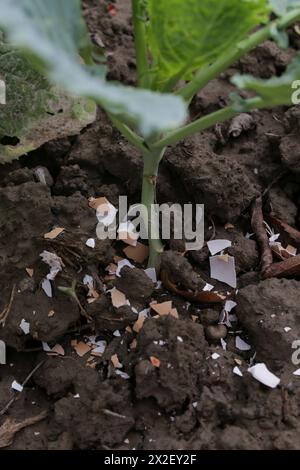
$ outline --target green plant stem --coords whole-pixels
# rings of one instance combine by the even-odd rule
[[[206,129],[233,117],[241,112],[237,110],[235,106],[231,105],[217,111],[206,116],[202,117],[191,123],[181,128],[170,133],[165,137],[153,145],[153,148],[157,149],[161,149],[167,146],[175,144],[192,134]],[[244,101],[244,111],[249,111],[255,109],[259,109],[265,106],[266,104],[263,99],[256,97]]]
[[[300,9],[297,9],[285,15],[285,16],[270,23],[253,34],[223,55],[214,63],[197,72],[192,80],[186,85],[179,90],[176,93],[188,101],[200,90],[206,86],[210,81],[219,75],[234,63],[251,50],[266,40],[271,36],[274,25],[280,30],[284,29],[293,24],[300,19]]]
[[[107,113],[110,119],[113,124],[126,139],[137,148],[144,154],[150,153],[149,152],[149,151],[145,145],[145,143],[143,139],[125,124],[117,119],[116,117],[109,113]]]
[[[146,32],[145,21],[143,17],[144,12],[141,0],[132,0],[132,15],[135,41],[136,59],[138,78],[138,86],[141,88],[149,88],[149,73],[148,54],[146,38]]]
[[[143,183],[142,184],[142,195],[141,202],[147,211],[146,210],[145,217],[146,215],[145,223],[147,223],[148,232],[149,254],[148,267],[157,267],[158,258],[159,254],[163,252],[163,247],[159,237],[159,227],[157,223],[158,221],[154,214],[154,205],[156,202],[156,187],[159,164],[163,156],[165,149],[153,150],[150,155],[144,155]],[[154,220],[153,220],[152,216],[154,215]]]

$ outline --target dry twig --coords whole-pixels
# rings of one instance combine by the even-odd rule
[[[265,229],[264,220],[262,209],[262,202],[261,198],[257,198],[253,204],[252,210],[251,225],[253,230],[255,234],[260,247],[261,253],[261,268],[263,276],[273,262],[273,258],[272,251],[269,245],[269,239]]]

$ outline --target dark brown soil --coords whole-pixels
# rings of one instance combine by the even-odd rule
[[[0,167],[0,313],[8,303],[15,285],[11,308],[4,327],[0,326],[0,337],[8,346],[7,365],[0,365],[0,427],[7,416],[21,421],[47,410],[46,419],[19,432],[8,449],[294,449],[300,448],[300,378],[291,374],[297,367],[292,364],[292,342],[300,338],[300,283],[297,279],[261,280],[259,251],[255,240],[245,238],[246,231],[250,232],[250,205],[278,176],[283,175],[270,190],[266,206],[294,227],[299,227],[299,185],[300,163],[299,143],[300,111],[296,107],[253,112],[253,125],[236,138],[229,131],[229,123],[196,135],[168,151],[161,168],[158,184],[158,202],[197,202],[206,204],[206,240],[212,236],[211,225],[215,225],[215,237],[231,239],[229,254],[235,257],[238,277],[237,309],[238,321],[226,330],[217,326],[223,305],[194,303],[153,284],[139,265],[134,269],[124,268],[121,277],[107,282],[107,289],[115,286],[127,296],[133,306],[113,307],[110,296],[102,293],[94,303],[87,304],[87,290],[82,281],[84,274],[94,275],[100,294],[106,267],[116,255],[122,255],[123,242],[97,241],[95,251],[86,247],[85,240],[95,236],[96,218],[87,201],[90,196],[106,196],[112,204],[117,204],[119,195],[128,195],[131,202],[139,202],[142,166],[140,154],[119,135],[100,109],[97,121],[77,137],[51,143],[14,163]],[[104,0],[90,0],[83,3],[91,32],[99,32],[109,54],[110,77],[132,85],[135,81],[135,63],[128,0],[115,0],[117,15],[111,17]],[[266,42],[199,93],[192,103],[193,117],[215,110],[226,103],[233,88],[228,79],[237,71],[268,77],[281,72],[295,52],[293,48],[282,52],[273,42]],[[201,251],[189,253],[185,258],[172,250],[163,257],[163,267],[172,273],[182,289],[193,290],[200,276],[209,283],[208,249],[204,247]],[[47,297],[40,285],[49,270],[39,256],[43,250],[58,253],[66,267],[55,279],[52,298]],[[147,308],[152,300],[160,302],[172,300],[179,316],[155,317],[153,311],[138,333],[131,329],[137,319],[137,312]],[[274,391],[257,382],[247,371],[250,360],[256,352],[255,361],[265,363],[282,381]],[[88,334],[108,343],[104,354],[90,361],[90,352],[80,358],[73,348],[74,340],[85,342]],[[76,279],[78,299],[92,321],[88,322],[76,302],[59,290],[57,286],[68,286]],[[42,349],[42,341],[52,346],[59,344],[65,349],[65,357],[49,356]],[[19,394],[11,389],[12,380],[22,383],[33,368],[45,360]],[[51,243],[42,237],[55,226],[64,227],[66,231]],[[237,333],[252,346],[250,351],[243,352],[234,347]],[[47,173],[47,185],[37,182],[35,169],[42,165]],[[115,354],[120,360],[123,376],[117,374],[111,360]],[[30,334],[24,335],[20,327],[22,318],[30,323]],[[1,416],[1,411],[15,392],[16,399],[7,412]],[[233,369],[238,363],[244,377],[233,374]],[[219,339],[226,336],[227,350],[222,349]],[[150,357],[159,358],[160,367],[155,367]],[[28,275],[25,268],[34,268],[33,277]],[[293,35],[292,44],[299,48],[299,41]],[[233,229],[225,230],[225,223],[235,224]],[[214,282],[221,292],[229,288]],[[221,356],[216,360],[211,357],[216,351]],[[171,243],[171,248],[181,250]]]

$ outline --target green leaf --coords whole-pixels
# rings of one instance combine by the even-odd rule
[[[287,32],[283,30],[279,30],[276,24],[274,22],[271,26],[270,30],[271,32],[271,36],[273,39],[278,45],[280,47],[283,49],[287,49],[289,46],[289,38]]]
[[[0,66],[2,83],[4,84],[2,105],[0,103],[0,163],[5,163],[41,146],[45,142],[55,139],[77,134],[85,127],[96,119],[96,104],[87,99],[68,95],[59,88],[51,86],[45,78],[33,68],[31,63],[25,58],[20,55],[19,51],[6,44],[0,44]]]
[[[292,97],[295,90],[293,87],[293,83],[300,78],[300,53],[297,53],[290,65],[288,67],[283,75],[279,77],[274,77],[270,79],[266,80],[256,78],[250,75],[237,75],[233,77],[231,81],[239,88],[255,92],[259,96],[263,99],[264,106],[269,107],[292,104]]]
[[[300,0],[269,0],[269,3],[272,10],[277,16],[283,16],[289,11],[298,8],[300,8]]]
[[[269,10],[267,0],[149,0],[148,9],[149,9],[148,40],[153,60],[153,65],[152,69],[154,88],[161,89],[167,89],[174,85],[181,78],[190,79],[192,72],[212,62],[246,36],[248,32],[268,18]]]
[[[73,94],[94,99],[102,106],[111,113],[128,119],[135,122],[144,136],[148,136],[156,132],[177,127],[186,119],[186,108],[182,99],[169,95],[163,95],[144,90],[139,90],[107,82],[103,78],[95,76],[94,70],[80,64],[79,52],[91,64],[92,49],[86,27],[80,11],[80,0],[0,0],[0,25],[7,33],[9,41],[22,48],[53,83],[57,84]]]

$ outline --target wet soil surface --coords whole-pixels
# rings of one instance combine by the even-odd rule
[[[228,123],[194,136],[167,151],[158,179],[158,202],[204,203],[206,212],[205,238],[228,239],[233,243],[228,253],[235,258],[239,291],[210,279],[207,247],[184,255],[179,243],[167,243],[162,264],[179,288],[189,293],[202,283],[208,282],[237,302],[230,325],[218,324],[225,302],[210,304],[185,298],[151,281],[144,271],[145,263],[135,263],[135,268],[124,267],[117,278],[105,269],[124,255],[125,243],[97,240],[94,250],[85,245],[88,238],[94,238],[97,221],[94,209],[89,206],[88,198],[104,196],[113,204],[118,204],[118,195],[128,195],[131,204],[139,201],[142,166],[140,154],[120,136],[100,110],[96,122],[76,137],[53,142],[14,163],[0,167],[0,311],[8,316],[0,325],[0,338],[7,344],[7,365],[0,365],[0,427],[8,419],[20,422],[46,411],[44,419],[19,431],[5,449],[294,449],[300,448],[300,378],[292,374],[297,368],[292,362],[292,342],[300,338],[300,280],[292,278],[262,280],[260,274],[260,253],[255,237],[245,238],[250,230],[250,208],[252,201],[270,186],[264,206],[294,227],[299,227],[299,204],[300,155],[299,150],[300,110],[296,107],[255,112],[240,123]],[[108,12],[106,1],[91,0],[83,4],[91,32],[98,32],[108,52],[109,77],[132,85],[135,81],[135,62],[128,0],[116,1]],[[266,78],[281,72],[295,52],[293,48],[282,52],[273,42],[266,42],[199,93],[192,102],[192,118],[223,107],[232,89],[228,78],[238,71]],[[52,298],[46,295],[43,282],[50,269],[39,256],[45,250],[59,256],[64,266],[52,283]],[[281,380],[278,387],[271,389],[253,378],[246,369],[253,363],[263,363]],[[172,314],[162,316],[148,306],[152,302],[172,301]],[[108,290],[115,286],[131,303],[115,308]],[[94,280],[93,302],[88,302],[88,289],[82,280],[86,274]],[[43,237],[55,227],[63,227],[65,231],[52,241]],[[60,290],[58,286],[69,287],[75,279],[77,299]],[[37,366],[21,392],[11,389],[14,380],[21,384]],[[237,336],[251,347],[243,351],[237,347]],[[291,44],[299,48],[299,37],[291,30]],[[237,367],[242,375],[232,372]]]

